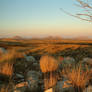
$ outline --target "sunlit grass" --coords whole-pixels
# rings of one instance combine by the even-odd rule
[[[78,48],[81,47],[81,48],[88,47],[88,45],[85,46],[85,45],[80,46],[82,45],[74,45],[70,44],[72,45],[68,44],[67,45],[61,44],[63,45],[59,44],[52,44],[48,43],[50,44],[43,44],[37,45],[37,47],[32,48],[26,53],[31,53],[35,52],[42,55],[43,54],[45,53],[54,54],[69,48],[73,49],[73,50]]]
[[[13,65],[16,61],[16,58],[21,57],[23,56],[19,53],[15,51],[17,50],[14,49],[12,50],[11,50],[4,54],[0,57],[0,74],[11,76],[12,76],[13,72]]]
[[[89,81],[91,77],[90,74],[91,73],[88,69],[88,68],[84,71],[81,66],[82,65],[78,66],[77,66],[73,68],[68,68],[68,67],[63,70],[63,73],[64,77],[68,79],[74,88],[75,90],[75,92],[82,92],[86,85]]]
[[[57,78],[56,71],[58,67],[58,61],[53,57],[49,55],[44,55],[46,56],[42,56],[40,60],[40,66],[41,70],[44,74],[44,85],[45,89],[47,89],[55,85],[57,81]]]

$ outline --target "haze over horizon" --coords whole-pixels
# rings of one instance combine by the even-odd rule
[[[78,19],[68,15],[64,13],[59,9],[62,8],[73,14],[79,11],[81,9],[73,5],[77,2],[74,0],[0,0],[0,37],[12,37],[18,35],[18,36],[27,37],[40,37],[55,36],[71,38],[74,37],[92,37],[92,24],[88,22],[84,21]]]

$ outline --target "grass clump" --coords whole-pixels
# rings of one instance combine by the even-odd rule
[[[41,70],[44,74],[44,84],[45,90],[51,88],[49,87],[53,87],[57,82],[56,69],[57,71],[58,66],[58,62],[54,57],[47,55],[43,56],[42,56],[40,60],[40,66]]]
[[[83,92],[83,90],[86,86],[86,85],[89,81],[90,77],[91,79],[90,72],[87,68],[85,71],[84,71],[81,66],[80,64],[79,66],[77,66],[73,68],[67,68],[63,70],[64,77],[68,79],[74,88],[75,90],[75,92]]]
[[[56,59],[55,60],[52,56],[44,55],[46,56],[42,56],[40,60],[40,67],[42,71],[42,72],[47,73],[45,72],[50,72],[55,71],[58,67],[58,63]]]
[[[13,65],[15,56],[15,52],[13,51],[9,52],[8,52],[2,55],[0,59],[0,74],[10,76],[12,76],[13,72]]]

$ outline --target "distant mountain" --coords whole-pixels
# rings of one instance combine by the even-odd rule
[[[92,38],[90,38],[86,36],[80,36],[73,39],[76,40],[92,40]]]
[[[1,40],[5,41],[9,41],[18,40],[23,40],[25,39],[19,36],[15,36],[13,37],[2,38]]]
[[[62,38],[58,36],[49,36],[43,39],[46,39],[51,40],[49,39],[54,40],[61,40]]]
[[[19,36],[15,36],[10,39],[17,40],[22,40],[23,38]]]

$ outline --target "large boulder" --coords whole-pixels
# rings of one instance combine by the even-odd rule
[[[40,79],[41,75],[41,73],[39,72],[33,71],[29,71],[27,72],[25,78],[26,76],[26,81],[24,82],[17,83],[14,88],[14,91],[12,92],[43,92],[40,90],[42,90],[41,86],[42,88],[42,85],[40,81],[41,77]],[[23,76],[19,74],[17,74],[18,77],[23,78]]]
[[[40,89],[41,87],[39,83],[40,81],[40,76],[41,76],[40,72],[32,71],[28,71],[26,78],[26,79],[28,83],[28,91],[33,92],[40,92],[38,91],[42,89]]]

